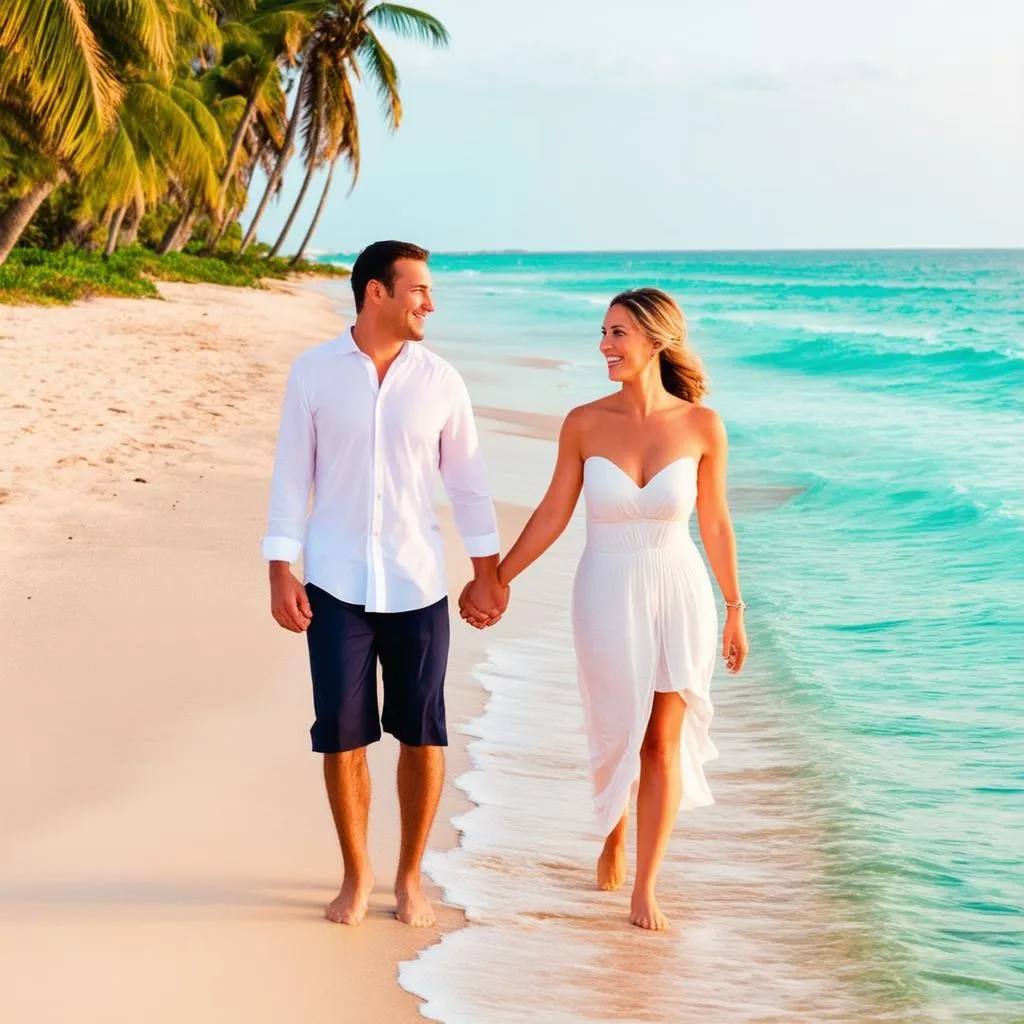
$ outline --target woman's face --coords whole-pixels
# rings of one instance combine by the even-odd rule
[[[614,305],[606,313],[603,324],[600,351],[606,360],[609,380],[620,382],[632,380],[647,368],[656,354],[655,346],[641,330],[625,307]]]

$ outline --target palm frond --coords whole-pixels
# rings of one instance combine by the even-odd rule
[[[122,119],[136,143],[143,141],[168,174],[181,182],[187,193],[211,205],[216,204],[218,180],[216,158],[223,162],[224,150],[222,137],[213,154],[210,147],[214,135],[220,136],[215,120],[208,110],[204,115],[192,101],[194,97],[177,89],[167,91],[154,82],[139,82],[130,86],[125,98]]]
[[[172,87],[170,94],[173,101],[189,118],[196,134],[206,151],[210,163],[217,166],[222,165],[226,157],[226,148],[222,131],[215,115],[203,101],[202,96],[196,94],[193,81],[185,81]]]
[[[229,19],[240,19],[253,12],[256,7],[256,0],[206,0],[207,6],[220,16]]]
[[[16,197],[27,191],[39,181],[51,179],[56,173],[54,162],[39,150],[34,123],[17,105],[0,104],[0,179],[3,183],[3,192],[10,197]]]
[[[85,0],[5,0],[0,9],[0,51],[5,55],[0,65],[0,99],[17,86],[22,87],[30,112],[38,119],[41,142],[61,159],[82,164],[100,148],[103,134],[111,124],[124,91],[90,24]]]
[[[262,46],[261,34],[250,23],[237,21],[233,21],[221,26],[222,48],[223,61],[229,63],[241,55],[251,54]]]
[[[139,52],[134,55],[138,63],[147,62],[157,74],[166,75],[173,68],[177,54],[176,17],[193,4],[179,0],[84,0],[87,9],[99,33],[111,35]]]
[[[444,47],[450,44],[450,36],[443,24],[433,16],[420,10],[400,5],[388,3],[380,3],[371,8],[365,15],[367,22],[405,38],[411,38],[438,47]]]
[[[250,29],[260,41],[260,45],[273,52],[274,57],[290,65],[294,65],[309,38],[323,7],[328,6],[321,0],[317,0],[309,11],[294,9],[274,10],[264,13],[259,13],[247,23]]]
[[[179,10],[174,19],[174,29],[177,53],[179,61],[184,58],[186,62],[199,54],[203,66],[208,67],[220,58],[223,45],[223,37],[213,12],[201,4],[189,4]]]
[[[123,122],[119,120],[112,131],[106,136],[103,157],[102,169],[86,175],[81,180],[82,202],[83,212],[88,216],[97,218],[104,212],[137,201],[145,202],[147,190],[145,186],[152,170],[145,158],[140,156],[129,132]]]
[[[399,91],[400,80],[393,60],[372,30],[367,29],[356,51],[358,58],[362,60],[378,94],[385,119],[392,131],[397,130],[401,123],[402,107]]]
[[[332,138],[333,148],[329,158],[336,159],[340,155],[344,157],[350,169],[351,177],[349,195],[354,189],[358,179],[361,162],[359,124],[356,104],[350,81],[347,76],[341,76],[339,84],[340,95],[336,114],[338,125],[336,136]]]
[[[329,62],[324,54],[315,52],[310,55],[310,71],[304,87],[305,96],[301,95],[296,99],[301,105],[301,117],[300,132],[303,141],[302,146],[303,160],[307,167],[319,163],[321,158],[320,151],[325,119],[324,99],[326,88],[325,77],[329,70]]]

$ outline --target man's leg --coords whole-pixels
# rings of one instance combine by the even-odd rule
[[[401,922],[419,927],[428,927],[434,923],[435,917],[432,907],[422,890],[421,864],[440,798],[444,776],[444,752],[441,746],[408,746],[402,743],[398,764],[397,781],[401,818],[401,846],[395,883],[396,915]]]
[[[397,919],[414,926],[425,927],[434,923],[435,914],[421,887],[421,863],[439,802],[444,776],[444,748],[447,744],[444,697],[444,686],[450,635],[447,599],[427,608],[374,618],[384,685],[383,729],[396,737],[401,745],[397,776],[402,835],[395,885]]]
[[[339,894],[326,908],[326,917],[333,922],[354,925],[359,924],[365,916],[374,881],[367,852],[367,834],[371,787],[365,747],[336,754],[325,754],[323,766],[327,793],[340,845],[343,862],[343,882]]]
[[[359,924],[365,916],[373,882],[367,849],[367,827],[371,788],[365,746],[381,738],[376,683],[376,652],[373,630],[363,609],[340,601],[313,585],[306,586],[313,614],[307,633],[314,695],[315,719],[311,732],[313,750],[324,755],[323,768],[327,794],[340,846],[343,865],[343,881],[338,896],[326,907],[326,918],[336,923]]]

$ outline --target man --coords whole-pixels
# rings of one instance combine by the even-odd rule
[[[284,399],[263,556],[269,561],[272,614],[281,627],[307,635],[314,699],[313,750],[323,754],[324,777],[343,859],[343,883],[325,913],[330,921],[354,925],[363,921],[374,882],[366,848],[370,785],[365,749],[386,731],[400,742],[397,777],[401,819],[401,847],[395,885],[397,919],[414,926],[431,926],[435,914],[421,887],[421,861],[441,793],[447,740],[444,699],[449,630],[443,547],[433,505],[433,486],[438,470],[452,503],[455,521],[475,570],[469,593],[475,606],[496,622],[507,601],[497,581],[498,534],[468,394],[460,375],[440,357],[421,346],[426,318],[433,310],[427,251],[409,243],[386,241],[371,244],[357,259],[350,276],[357,315],[350,331],[299,356],[291,370]],[[290,564],[303,554],[305,586],[292,574]],[[383,719],[378,712],[377,663],[383,675]]]

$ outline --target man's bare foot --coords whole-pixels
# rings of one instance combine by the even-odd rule
[[[395,915],[398,920],[413,927],[431,927],[435,922],[435,914],[431,904],[423,892],[419,881],[400,884],[396,883],[395,892],[397,906]]]
[[[601,854],[597,863],[597,884],[599,889],[605,891],[614,891],[619,889],[625,880],[627,871],[627,863],[625,843],[616,839],[616,834],[614,831],[606,840]]]
[[[661,911],[653,893],[638,893],[634,891],[631,902],[631,909],[630,920],[633,925],[649,930],[665,930],[671,927],[669,920]]]
[[[375,881],[371,875],[362,876],[346,875],[338,896],[326,907],[325,916],[330,922],[355,926],[361,923],[366,916],[369,898]]]

